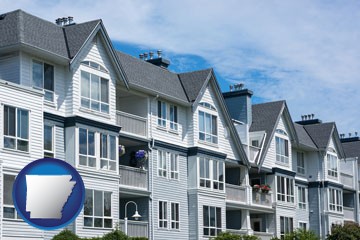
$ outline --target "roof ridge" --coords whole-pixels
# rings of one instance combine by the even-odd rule
[[[286,103],[286,100],[277,100],[275,101],[267,102],[254,104],[251,106],[264,105],[268,104],[281,103],[279,102],[283,103]]]
[[[198,72],[205,71],[210,71],[214,68],[209,67],[211,68],[199,69],[201,70],[195,70],[187,72],[178,73],[178,75],[187,74]]]

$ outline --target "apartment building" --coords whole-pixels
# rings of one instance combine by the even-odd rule
[[[86,191],[84,210],[68,228],[82,237],[99,236],[118,226],[132,236],[145,236],[151,239],[208,239],[223,230],[241,234],[254,234],[265,240],[275,236],[280,236],[299,227],[313,230],[323,237],[331,230],[331,225],[348,221],[359,221],[358,210],[359,202],[358,161],[359,152],[350,140],[340,139],[334,123],[322,123],[318,120],[293,122],[285,101],[252,105],[252,91],[238,87],[227,93],[222,93],[212,68],[184,73],[175,73],[168,70],[169,62],[160,53],[135,58],[115,49],[101,20],[75,24],[72,18],[60,18],[54,24],[20,10],[0,15],[0,193],[0,239],[49,239],[59,231],[42,231],[28,225],[17,214],[11,197],[12,187],[17,174],[27,163],[45,157],[54,157],[68,162],[78,170],[84,180]]]

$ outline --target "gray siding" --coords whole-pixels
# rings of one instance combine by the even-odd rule
[[[10,55],[3,57],[0,58],[0,79],[7,81],[9,81],[15,83],[20,84],[20,61],[19,56],[20,55],[16,54],[14,55]]]
[[[235,97],[229,97],[225,98],[225,101],[231,117],[233,119],[235,119],[245,123],[246,124],[251,124],[252,120],[251,105],[251,98],[247,96],[239,96]]]
[[[309,195],[309,210],[310,214],[309,223],[309,229],[313,231],[318,235],[320,234],[319,228],[320,224],[319,213],[319,193],[318,188],[310,188],[308,189]]]

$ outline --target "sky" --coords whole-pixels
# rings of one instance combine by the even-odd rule
[[[137,56],[141,53],[162,49],[164,57],[171,61],[170,70],[177,72],[192,71],[212,67],[223,91],[229,91],[229,84],[241,83],[254,92],[253,102],[257,103],[281,100],[286,100],[294,122],[300,120],[303,114],[313,114],[324,122],[336,122],[339,133],[349,133],[360,132],[360,1],[356,0],[300,0],[258,0],[254,1],[236,0],[213,1],[209,0],[184,0],[180,1],[168,0],[113,0],[90,1],[78,0],[74,1],[66,0],[0,0],[1,13],[19,9],[53,22],[57,17],[72,16],[77,23],[101,18],[116,49]]]

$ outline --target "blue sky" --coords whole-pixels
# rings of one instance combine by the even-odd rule
[[[294,121],[300,120],[300,115],[313,113],[325,122],[336,121],[340,133],[360,131],[360,48],[360,1],[355,0],[341,1],[314,0],[290,1],[262,0],[253,1],[231,0],[218,1],[200,0],[185,0],[181,1],[165,0],[121,0],[115,1],[105,0],[92,2],[81,0],[74,1],[66,0],[49,1],[41,0],[0,0],[0,10],[5,12],[20,8],[30,13],[50,21],[63,16],[73,16],[78,23],[99,18],[103,19],[106,29],[116,48],[134,56],[144,52],[163,50],[163,55],[171,61],[170,70],[181,72],[213,67],[223,91],[228,91],[230,84],[241,82],[255,93],[254,102],[272,101],[286,99]]]

